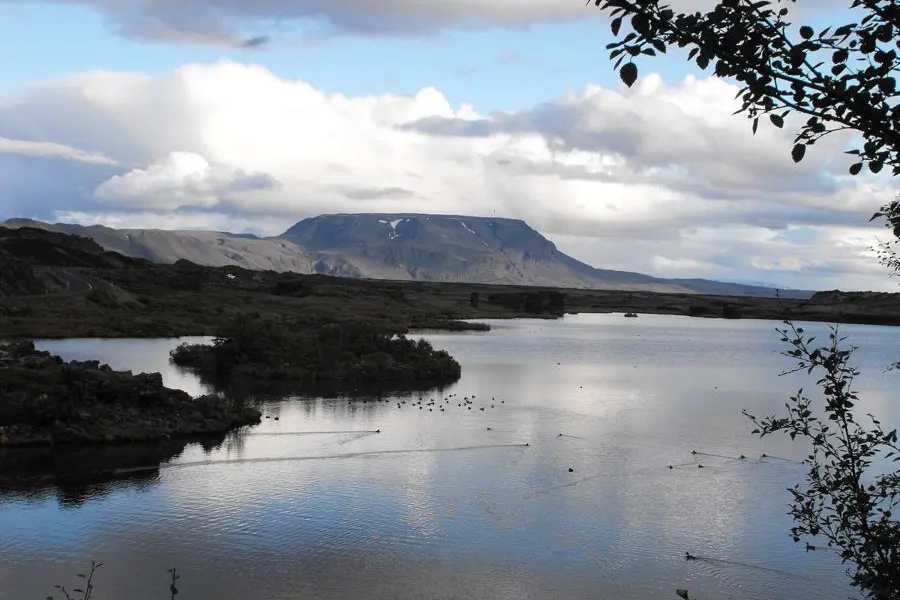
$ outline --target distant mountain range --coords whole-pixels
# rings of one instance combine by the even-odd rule
[[[27,219],[10,219],[1,224],[8,228],[30,227],[87,237],[107,250],[158,263],[172,263],[184,259],[204,266],[238,266],[249,269],[314,273],[363,278],[531,285],[535,286],[759,296],[773,296],[774,288],[700,279],[665,279],[632,272],[594,268],[563,253],[555,245],[521,220],[482,217],[416,214],[366,214],[325,215],[304,219],[277,236],[261,238],[253,235],[208,231],[137,229],[116,229],[98,225],[51,224]],[[781,289],[783,297],[807,298],[813,292]]]

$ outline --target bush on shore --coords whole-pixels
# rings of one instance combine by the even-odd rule
[[[353,383],[389,382],[453,382],[461,376],[461,366],[446,351],[436,350],[425,340],[413,340],[366,323],[338,322],[316,326],[300,325],[255,318],[241,317],[222,328],[212,345],[183,344],[170,353],[174,364],[193,369],[206,378],[220,381],[235,378],[274,380],[289,380],[310,384],[329,381]]]

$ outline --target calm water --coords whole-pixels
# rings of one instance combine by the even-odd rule
[[[383,599],[674,598],[674,587],[687,587],[697,599],[845,598],[850,592],[838,558],[826,549],[808,553],[789,539],[785,488],[803,478],[801,446],[778,439],[758,441],[740,411],[774,412],[798,386],[813,387],[804,376],[776,377],[787,366],[771,322],[706,320],[664,316],[578,315],[555,321],[496,322],[493,332],[427,335],[436,346],[448,349],[463,365],[463,378],[452,389],[423,395],[437,404],[419,410],[416,395],[349,403],[346,399],[288,398],[265,403],[263,424],[202,446],[193,443],[148,474],[71,489],[49,483],[0,493],[0,599],[45,599],[55,583],[73,584],[90,559],[105,562],[97,577],[98,599],[168,599],[166,568],[179,567],[181,599]],[[857,345],[864,408],[900,425],[896,376],[882,370],[900,357],[900,329],[848,325],[842,329]],[[122,369],[161,371],[167,384],[199,394],[204,387],[167,364],[167,352],[178,340],[66,340],[39,344],[67,358],[96,358]],[[464,396],[475,396],[473,410],[457,406]],[[685,550],[707,559],[685,562]]]

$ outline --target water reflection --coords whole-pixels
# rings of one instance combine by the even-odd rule
[[[211,387],[202,383],[196,376],[181,369],[171,363],[169,359],[169,351],[182,343],[209,343],[214,338],[206,336],[185,336],[187,337],[133,340],[103,339],[84,339],[44,340],[36,341],[37,349],[59,355],[66,360],[98,360],[116,370],[130,370],[136,373],[145,372],[149,373],[158,372],[162,375],[164,385],[171,388],[181,389],[194,396],[208,394],[214,391]]]
[[[389,397],[409,398],[420,393],[441,393],[456,384],[428,382],[387,382],[353,383],[334,381],[311,384],[297,381],[262,381],[228,378],[213,378],[192,373],[189,369],[179,369],[182,373],[194,375],[208,388],[216,392],[238,400],[262,402],[267,401],[279,401],[286,398],[301,399],[330,398],[341,398],[363,402],[376,401]]]
[[[188,445],[195,444],[207,454],[221,447],[225,439],[224,434],[150,443],[137,443],[124,445],[24,448],[0,448],[0,502],[12,499],[42,500],[54,495],[61,506],[79,506],[90,500],[131,487],[143,489],[159,481],[160,464],[171,460],[182,454]]]
[[[0,598],[45,597],[49,581],[64,582],[93,558],[108,563],[100,578],[104,596],[148,600],[162,596],[166,568],[178,564],[184,597],[299,598],[632,598],[638,600],[666,597],[677,584],[700,598],[817,598],[849,595],[839,558],[827,552],[806,553],[788,538],[787,487],[802,479],[805,448],[782,439],[758,440],[739,410],[776,411],[806,378],[776,378],[785,365],[771,323],[703,321],[689,319],[584,315],[558,322],[502,322],[491,332],[428,335],[434,346],[447,349],[463,363],[463,379],[445,390],[386,396],[262,398],[263,423],[225,437],[212,447],[190,444],[168,456],[151,478],[139,485],[125,482],[62,512],[54,497],[26,501],[14,492],[0,498],[0,581]],[[900,424],[894,381],[879,369],[895,359],[898,330],[862,327],[845,329],[860,346],[862,405],[877,406],[885,424]],[[146,347],[144,341],[118,340],[92,346],[92,356],[124,369],[156,362],[144,354],[164,357],[177,340]],[[704,560],[684,561],[686,549]],[[460,401],[475,396],[473,408]]]

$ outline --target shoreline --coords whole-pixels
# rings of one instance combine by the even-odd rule
[[[259,410],[244,403],[213,395],[192,396],[182,390],[164,387],[160,373],[135,373],[115,370],[96,360],[66,361],[49,352],[37,350],[32,341],[0,345],[0,448],[99,445],[163,441],[186,437],[222,434],[243,426],[259,423],[262,415]]]

